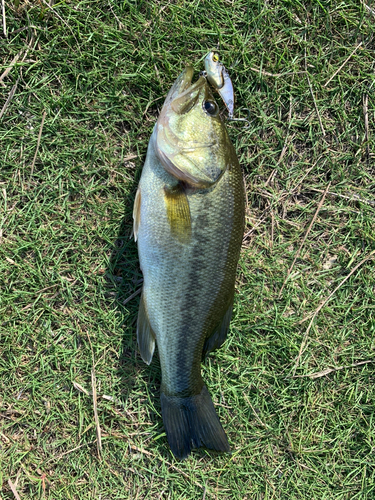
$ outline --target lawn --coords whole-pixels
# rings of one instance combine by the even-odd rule
[[[0,53],[0,499],[225,499],[346,500],[375,498],[375,340],[375,137],[375,59],[374,54],[375,4],[356,1],[241,0],[183,1],[89,1],[3,0]],[[227,342],[202,365],[203,374],[233,451],[219,455],[200,448],[183,462],[175,460],[169,449],[162,422],[159,399],[160,367],[156,358],[149,367],[142,362],[136,345],[135,328],[142,277],[132,232],[132,207],[151,132],[168,90],[187,63],[202,71],[204,55],[216,47],[233,80],[236,94],[236,117],[249,117],[249,125],[228,121],[228,129],[243,169],[246,186],[246,226],[239,265],[233,318]]]

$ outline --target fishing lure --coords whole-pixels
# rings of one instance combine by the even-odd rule
[[[210,84],[217,90],[225,105],[228,111],[228,119],[231,121],[244,121],[248,123],[250,122],[244,118],[234,118],[234,88],[231,79],[227,70],[220,60],[217,52],[211,51],[206,56],[204,60],[205,67],[205,71],[202,72],[202,76],[205,76]]]

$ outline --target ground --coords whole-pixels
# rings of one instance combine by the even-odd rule
[[[375,495],[374,363],[375,301],[374,177],[375,73],[374,46],[375,6],[363,1],[181,1],[36,1],[3,1],[0,82],[0,498],[5,499],[210,499],[373,499]],[[160,368],[156,359],[147,367],[139,356],[134,333],[142,278],[132,231],[132,206],[151,131],[170,86],[186,64],[193,64],[198,75],[207,51],[217,48],[234,81],[237,117],[249,117],[249,127],[234,122],[227,125],[242,166],[247,189],[246,226],[238,272],[234,312],[230,333],[223,347],[208,358],[201,369],[232,447],[232,454],[217,455],[201,449],[182,463],[173,458],[165,437],[159,406]]]

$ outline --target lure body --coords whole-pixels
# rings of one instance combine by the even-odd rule
[[[208,81],[218,91],[228,111],[230,120],[232,119],[234,114],[234,92],[233,85],[228,72],[224,66],[220,61],[217,53],[212,51],[208,53],[205,59],[205,69]]]

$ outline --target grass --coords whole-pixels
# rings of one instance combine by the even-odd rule
[[[374,6],[363,2],[233,1],[118,2],[108,1],[56,2],[51,9],[45,1],[5,2],[6,34],[0,42],[2,78],[0,108],[9,100],[0,120],[1,167],[0,174],[0,499],[43,499],[192,499],[200,498],[255,499],[373,499],[375,495],[374,360],[375,317],[374,236],[374,124]],[[159,398],[160,368],[156,359],[148,368],[138,354],[134,330],[140,295],[126,301],[140,287],[141,279],[135,243],[130,238],[132,205],[153,124],[172,82],[188,62],[201,71],[204,54],[217,45],[235,83],[238,117],[250,112],[250,127],[227,124],[244,172],[247,189],[247,226],[239,265],[234,317],[227,342],[203,365],[204,376],[231,444],[233,454],[219,456],[197,449],[187,461],[177,463],[168,448],[160,414]],[[96,374],[97,410],[103,449],[99,455],[90,372]],[[298,255],[299,248],[328,186],[323,203]],[[313,315],[335,289],[333,296]]]

